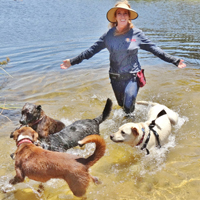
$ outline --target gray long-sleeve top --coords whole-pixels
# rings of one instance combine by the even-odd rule
[[[106,33],[100,37],[98,41],[94,43],[91,47],[83,52],[75,58],[70,59],[71,65],[75,65],[83,61],[82,60],[91,58],[94,55],[102,50],[102,49],[107,48],[110,54],[110,72],[117,73],[135,73],[141,70],[141,66],[138,60],[138,50],[141,49],[148,51],[152,53],[156,56],[167,62],[172,63],[177,66],[179,65],[180,59],[174,57],[166,53],[149,40],[140,29],[136,28],[132,28],[126,33],[122,35],[114,36],[115,31],[117,27],[113,27]]]

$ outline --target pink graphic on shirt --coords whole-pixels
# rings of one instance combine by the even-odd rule
[[[134,39],[126,38],[126,40],[125,38],[126,42],[136,42],[136,39]]]

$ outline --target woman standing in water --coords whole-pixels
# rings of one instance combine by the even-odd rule
[[[71,59],[65,59],[61,65],[61,69],[66,69],[73,65],[78,64],[84,60],[84,59],[88,59],[105,48],[107,48],[110,54],[110,67],[109,74],[113,90],[118,103],[122,107],[124,111],[128,114],[134,111],[135,107],[135,103],[136,97],[138,93],[140,80],[138,76],[138,72],[141,72],[141,66],[138,60],[138,50],[141,49],[148,51],[165,61],[173,64],[180,68],[186,67],[186,65],[182,59],[176,58],[166,53],[161,49],[151,42],[144,34],[141,30],[137,28],[132,24],[131,20],[138,18],[138,13],[131,8],[129,2],[126,0],[115,3],[117,4],[107,12],[107,18],[110,23],[111,28],[106,33],[102,35],[96,43],[76,57]]]

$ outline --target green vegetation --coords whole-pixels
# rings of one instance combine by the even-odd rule
[[[6,73],[6,69],[5,71],[3,67],[1,66],[9,64],[7,63],[10,62],[10,60],[8,56],[7,59],[1,62],[0,63],[0,69],[3,71],[9,76],[13,78],[7,71]]]

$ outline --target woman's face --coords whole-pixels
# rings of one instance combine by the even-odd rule
[[[116,18],[118,25],[118,26],[122,27],[126,27],[128,23],[129,19],[129,11],[125,9],[119,8],[118,8],[116,12]]]

